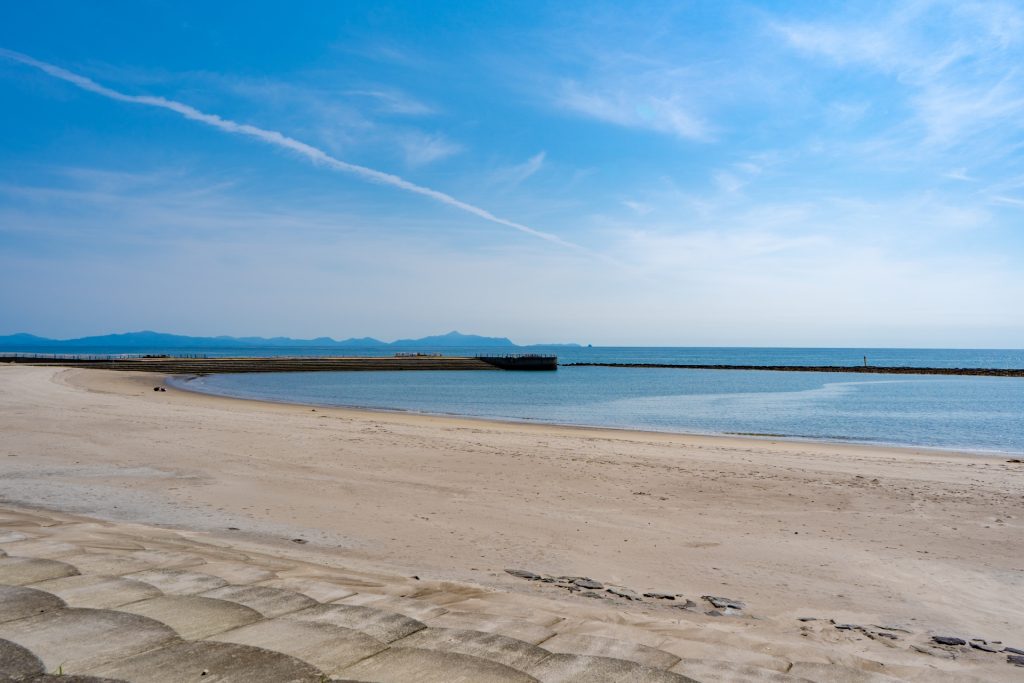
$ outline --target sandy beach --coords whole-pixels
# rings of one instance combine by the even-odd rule
[[[1007,456],[725,437],[708,437],[518,424],[266,403],[208,396],[175,389],[153,392],[165,379],[156,375],[42,367],[0,367],[0,502],[13,510],[40,509],[105,521],[105,533],[116,534],[119,523],[174,529],[267,553],[301,553],[306,561],[364,572],[404,587],[412,575],[452,595],[467,589],[475,599],[523,615],[560,613],[585,620],[592,636],[625,633],[684,658],[726,660],[803,680],[1020,680],[1024,670],[1007,663],[1006,654],[930,645],[933,634],[983,639],[1024,649],[1024,465]],[[662,592],[694,601],[698,607],[682,611],[657,598],[589,600],[561,586],[509,576],[507,567],[553,576],[582,576],[640,593]],[[744,607],[716,617],[704,595],[726,596]],[[896,639],[870,635],[878,625],[896,626]],[[868,628],[838,630],[831,621]],[[723,676],[706,680],[771,680]]]

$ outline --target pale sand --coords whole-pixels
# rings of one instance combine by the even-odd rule
[[[794,661],[834,662],[911,678],[916,667],[968,672],[981,680],[1018,680],[1022,670],[1005,663],[1005,656],[968,651],[954,662],[907,649],[935,633],[991,639],[1024,649],[1024,466],[996,457],[900,449],[512,424],[424,416],[283,405],[205,396],[177,390],[153,392],[161,377],[103,371],[0,366],[0,500],[116,520],[232,534],[246,542],[285,546],[293,536],[310,540],[302,551],[335,565],[502,588],[528,612],[540,596],[564,602],[566,611],[585,609],[599,622],[640,626],[662,635],[683,618],[711,643]],[[748,617],[705,617],[649,604],[605,605],[502,573],[509,566],[555,575],[582,575],[644,591],[723,595],[746,601]],[[895,647],[815,621],[801,633],[801,615],[861,624],[899,624],[914,632]]]

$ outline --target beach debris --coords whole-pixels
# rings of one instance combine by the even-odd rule
[[[815,621],[819,619],[815,617],[800,617],[799,616],[798,621],[805,622]]]
[[[1019,667],[1024,667],[1024,655],[1007,655],[1007,662],[1015,665]]]
[[[1011,463],[1019,464],[1024,463],[1024,460],[1014,458],[1016,459],[1010,459],[1006,462]]]
[[[240,530],[240,528],[231,526],[230,525],[227,529],[232,531],[236,531]]]
[[[721,609],[727,609],[741,610],[745,608],[745,604],[740,601],[725,597],[708,595],[705,595],[701,598],[708,601],[715,607]]]
[[[644,597],[652,598],[653,599],[670,600],[674,601],[677,597],[673,594],[660,592],[648,592],[643,594]]]
[[[619,587],[608,587],[606,590],[614,595],[624,598],[631,601],[642,601],[641,596],[635,592],[627,588]]]
[[[941,645],[954,646],[959,646],[966,645],[966,640],[957,637],[945,636],[933,636],[932,641]]]
[[[537,574],[527,570],[517,569],[505,569],[505,572],[511,575],[528,580],[539,580],[543,577]]]
[[[309,542],[305,539],[299,538],[295,538],[291,539],[292,542],[298,544],[306,544]]]
[[[604,588],[604,585],[600,582],[591,579],[586,577],[577,577],[572,580],[573,584],[581,588],[591,589],[595,589],[599,590]]]
[[[969,644],[972,648],[983,651],[993,653],[999,653],[1002,648],[994,645],[985,640],[977,639],[972,639]]]

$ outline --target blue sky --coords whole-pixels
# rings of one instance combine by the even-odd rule
[[[508,336],[520,342],[573,341],[606,345],[779,345],[1024,347],[1024,4],[1016,2],[728,2],[625,3],[37,2],[5,5],[0,23],[0,334],[26,331],[58,338],[145,328],[188,334],[410,337],[452,330]]]

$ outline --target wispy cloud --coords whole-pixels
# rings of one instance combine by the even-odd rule
[[[555,244],[582,251],[586,249],[555,235],[495,215],[484,209],[437,190],[413,183],[396,175],[343,161],[332,156],[320,149],[275,131],[237,122],[201,111],[189,105],[157,96],[125,94],[102,85],[86,77],[20,53],[0,48],[0,56],[34,67],[53,77],[66,81],[82,89],[117,101],[153,107],[172,111],[187,119],[199,122],[229,133],[243,135],[298,154],[315,164],[337,171],[357,176],[368,181],[393,187],[426,197],[496,224],[511,228]]]
[[[541,151],[523,162],[502,168],[495,171],[492,175],[496,182],[511,187],[515,187],[541,170],[545,163],[546,155],[546,151]]]
[[[1024,82],[1019,65],[1024,57],[1020,49],[1024,16],[1019,7],[1008,3],[955,3],[915,1],[882,5],[887,11],[864,18],[817,21],[770,21],[771,28],[790,46],[808,55],[825,57],[838,67],[859,67],[892,78],[905,105],[913,112],[922,145],[942,148],[956,146],[985,133],[1004,137],[1006,132],[1024,129]]]
[[[681,95],[657,86],[647,87],[637,84],[627,87],[625,82],[618,86],[586,86],[574,81],[565,82],[556,103],[564,108],[592,118],[628,127],[654,130],[688,140],[704,141],[711,137],[710,126],[692,111],[688,101]]]
[[[409,166],[417,167],[429,164],[455,155],[463,150],[462,145],[449,140],[443,135],[439,133],[406,132],[398,136],[398,141],[403,150],[406,162]]]
[[[350,90],[345,93],[350,96],[365,98],[373,102],[377,110],[386,113],[413,116],[423,116],[437,113],[434,108],[400,91],[392,89],[366,89],[362,90]]]

